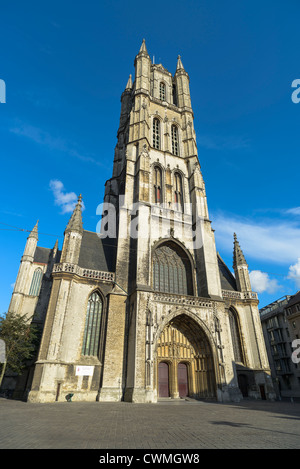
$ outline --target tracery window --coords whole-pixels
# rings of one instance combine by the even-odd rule
[[[154,169],[154,187],[153,185],[154,193],[154,203],[159,204],[163,202],[162,197],[162,172],[160,168],[161,167],[155,166]]]
[[[183,211],[183,197],[182,182],[182,178],[181,176],[177,171],[174,175],[174,199],[175,205],[177,210]]]
[[[154,290],[164,292],[187,295],[192,295],[191,272],[190,263],[186,255],[174,246],[173,243],[168,243],[160,246],[155,250],[153,257],[153,286]]]
[[[171,131],[172,143],[172,153],[177,156],[179,155],[179,151],[178,136],[178,129],[176,125],[172,125]]]
[[[100,332],[103,304],[102,300],[100,296],[96,291],[89,298],[87,308],[83,342],[81,355],[98,356],[99,350]]]
[[[157,149],[160,149],[160,123],[159,119],[155,118],[154,120],[153,118],[153,147]]]
[[[38,296],[40,291],[42,276],[42,270],[39,268],[37,268],[34,272],[30,288],[29,293],[29,295],[34,296]]]
[[[235,312],[231,308],[229,311],[229,319],[231,334],[233,348],[234,356],[235,361],[243,363],[243,358],[241,341],[238,322],[237,316]]]
[[[165,101],[166,99],[166,91],[165,84],[162,82],[161,81],[159,90],[160,94],[160,100]]]

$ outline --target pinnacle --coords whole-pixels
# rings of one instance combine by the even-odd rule
[[[129,77],[125,90],[128,90],[132,89],[132,76],[130,73]]]
[[[233,266],[246,265],[247,265],[243,252],[239,244],[236,233],[234,233],[234,253]]]
[[[82,195],[80,194],[76,205],[71,217],[66,228],[65,232],[76,231],[81,233],[83,231],[82,218],[82,209],[81,205],[82,199]]]
[[[179,55],[178,54],[177,61],[177,66],[176,71],[179,70],[184,70],[184,68],[181,60],[181,56]]]
[[[32,237],[38,239],[38,225],[39,221],[38,219],[34,227],[30,233],[29,237]]]
[[[149,55],[146,47],[145,39],[143,39],[142,44],[139,51],[139,55],[140,53],[144,53],[148,55]]]

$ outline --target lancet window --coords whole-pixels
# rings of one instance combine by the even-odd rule
[[[102,300],[100,296],[97,292],[94,292],[89,298],[87,307],[85,324],[83,344],[82,347],[82,355],[98,356],[99,350],[101,323],[103,304]]]
[[[155,118],[154,120],[153,118],[153,147],[156,149],[160,149],[160,123],[159,119]]]
[[[34,272],[30,288],[29,295],[34,296],[38,296],[40,291],[42,276],[42,270],[39,268],[37,268]]]

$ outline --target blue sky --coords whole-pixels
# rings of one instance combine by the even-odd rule
[[[61,249],[64,230],[70,216],[70,204],[82,192],[85,208],[83,216],[85,230],[95,231],[99,218],[95,209],[102,202],[105,182],[111,175],[120,111],[120,98],[130,74],[134,74],[134,59],[144,37],[150,56],[174,74],[178,53],[189,76],[199,156],[207,191],[209,210],[218,250],[230,269],[232,268],[233,234],[235,230],[248,262],[254,289],[259,292],[261,307],[287,294],[294,294],[300,287],[300,237],[299,152],[300,105],[292,102],[292,81],[300,78],[300,5],[299,1],[213,0],[159,2],[115,1],[29,1],[7,1],[1,5],[0,56],[0,78],[6,82],[6,103],[0,103],[1,206],[0,211],[1,262],[0,313],[7,310],[28,233],[14,228],[30,230],[39,218],[39,246],[52,247],[58,237]]]

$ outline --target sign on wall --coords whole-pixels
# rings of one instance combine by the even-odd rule
[[[75,375],[78,376],[93,376],[94,368],[94,366],[76,366],[76,370]]]

